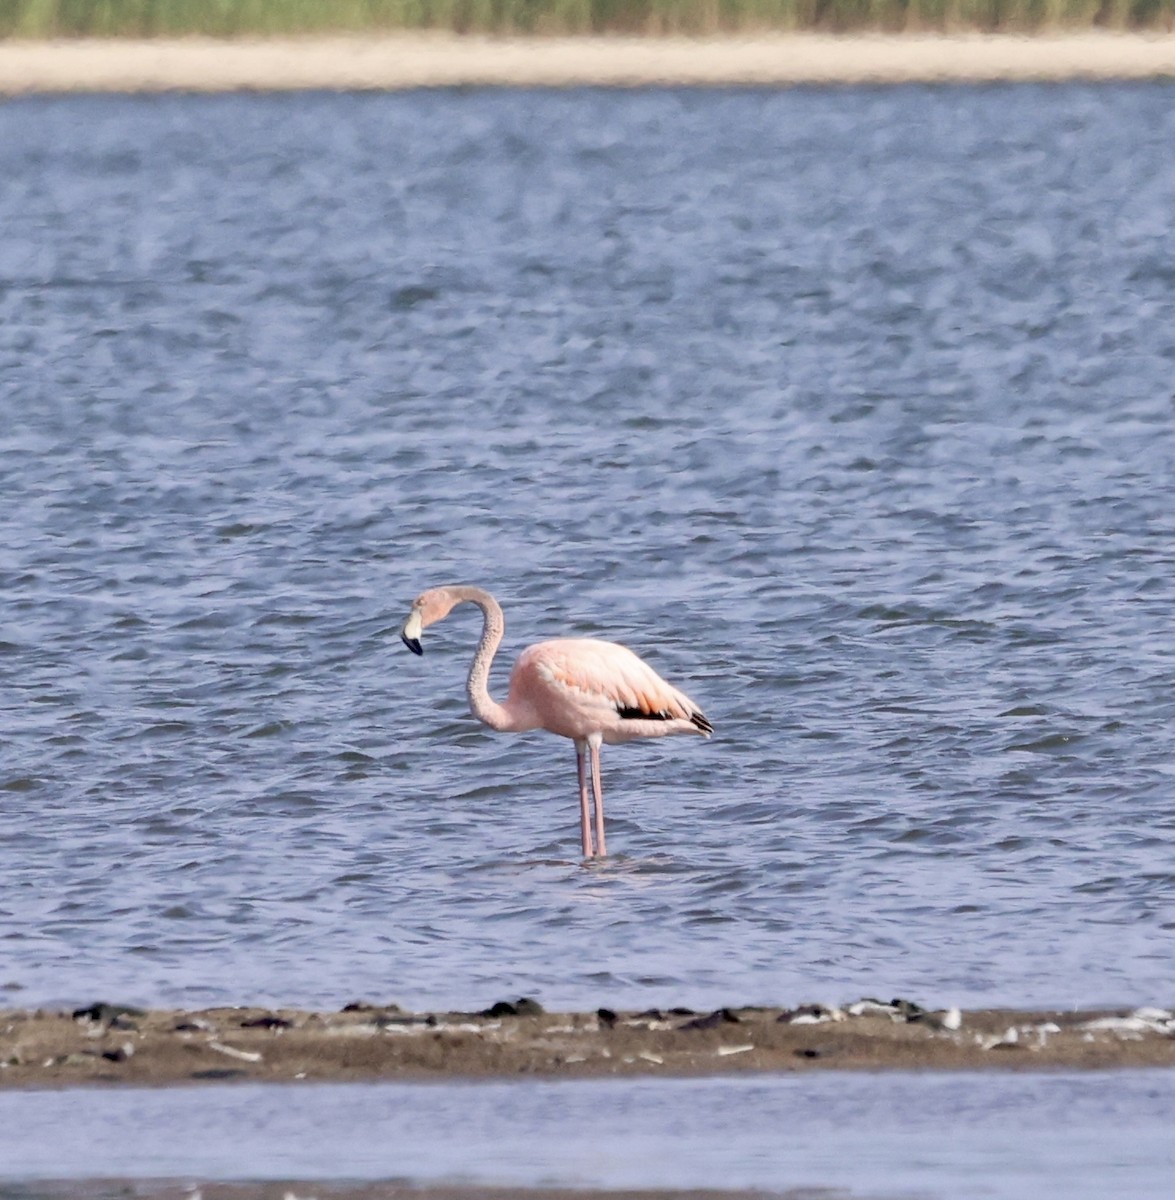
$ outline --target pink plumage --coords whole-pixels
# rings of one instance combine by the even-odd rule
[[[521,653],[512,672],[507,700],[500,705],[489,696],[487,684],[490,665],[504,631],[504,617],[495,597],[482,589],[463,584],[429,589],[417,598],[401,632],[402,640],[417,654],[423,653],[419,639],[424,628],[443,619],[458,603],[475,603],[483,612],[483,629],[469,673],[467,687],[472,714],[495,730],[517,732],[540,728],[575,741],[579,783],[582,849],[585,857],[606,855],[599,759],[599,745],[683,733],[709,736],[713,728],[694,701],[664,680],[638,656],[622,645],[597,639],[556,639],[531,645]],[[589,759],[594,803],[595,844],[586,779]]]

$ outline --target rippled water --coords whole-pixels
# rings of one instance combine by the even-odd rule
[[[674,91],[31,100],[0,105],[0,781],[0,977],[15,1004],[101,996],[150,1002],[341,1003],[361,996],[416,1006],[472,1006],[526,992],[553,1006],[774,1001],[900,994],[940,1003],[1071,1004],[1171,998],[1175,467],[1175,108],[1171,86],[693,92]],[[573,747],[548,735],[495,736],[467,716],[462,681],[478,627],[459,612],[412,658],[395,636],[410,599],[425,585],[458,580],[488,585],[507,607],[507,655],[543,636],[598,633],[630,644],[705,706],[717,736],[604,750],[610,861],[579,865]]]
[[[960,1196],[1007,1200],[1168,1200],[1175,1159],[1170,1120],[1175,1089],[1171,1071],[1089,1074],[833,1074],[702,1080],[641,1080],[442,1086],[398,1085],[281,1087],[249,1084],[166,1090],[116,1089],[102,1093],[100,1104],[80,1092],[0,1093],[0,1196],[34,1200],[36,1189],[4,1189],[4,1175],[31,1179],[123,1176],[201,1179],[408,1179],[422,1184],[450,1180],[511,1185],[631,1188],[800,1188],[814,1200],[952,1200]]]

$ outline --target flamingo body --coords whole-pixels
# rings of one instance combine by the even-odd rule
[[[625,646],[598,639],[556,639],[533,644],[521,652],[512,671],[507,699],[501,705],[490,698],[487,686],[489,668],[504,631],[503,614],[492,594],[464,584],[427,590],[417,598],[401,632],[402,639],[416,654],[421,654],[420,636],[424,628],[444,618],[458,603],[475,603],[483,612],[483,631],[470,670],[467,688],[472,714],[495,730],[517,732],[540,728],[575,741],[580,790],[581,834],[584,857],[605,855],[599,745],[685,733],[709,736],[713,728],[694,701],[661,678],[651,667]],[[593,845],[585,758],[590,757],[595,833]]]
[[[507,706],[531,706],[537,718],[537,727],[579,741],[597,734],[608,744],[684,732],[705,733],[691,718],[699,711],[685,695],[665,682],[650,666],[624,645],[596,639],[558,639],[535,644],[522,651],[512,672]]]

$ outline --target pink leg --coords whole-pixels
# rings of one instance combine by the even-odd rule
[[[586,743],[576,742],[576,750],[578,775],[580,798],[582,852],[585,858],[593,857],[593,850],[591,836],[591,826],[587,785],[585,757]]]
[[[590,742],[592,781],[595,805],[595,822],[597,851],[599,856],[606,856],[603,804],[600,765],[600,747],[598,742]]]

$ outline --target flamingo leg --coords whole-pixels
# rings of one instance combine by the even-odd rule
[[[589,858],[593,856],[590,815],[585,757],[587,742],[576,742],[576,749],[580,802],[582,852],[585,858]]]
[[[598,741],[593,740],[589,742],[591,757],[591,770],[593,791],[595,807],[595,823],[597,852],[600,857],[606,856],[603,803],[600,763],[600,745]]]

